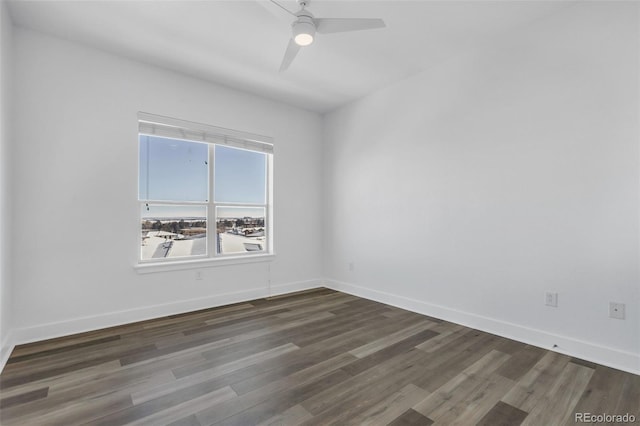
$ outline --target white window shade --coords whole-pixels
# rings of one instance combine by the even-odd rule
[[[227,129],[178,119],[139,112],[138,117],[139,126],[138,130],[140,134],[152,135],[157,136],[180,139],[213,143],[231,146],[237,148],[266,153],[273,154],[273,142],[270,137]]]

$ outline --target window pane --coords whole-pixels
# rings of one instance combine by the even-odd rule
[[[216,209],[217,241],[216,246],[219,254],[225,254],[253,252],[266,250],[265,208],[217,207]]]
[[[216,202],[235,203],[243,203],[266,204],[266,154],[219,145],[215,145],[215,198]]]
[[[208,144],[174,139],[139,135],[140,162],[139,173],[139,200],[176,201],[197,201],[208,202]]]
[[[206,223],[207,207],[200,205],[160,205],[151,204],[142,206],[141,223],[142,244],[141,251],[141,260],[151,259],[183,257],[189,256],[206,255],[207,239]]]

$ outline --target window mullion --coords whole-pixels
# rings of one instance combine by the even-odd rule
[[[248,208],[255,207],[265,207],[266,203],[248,203],[228,202],[217,202],[216,205],[221,206],[231,206],[243,208],[242,207]]]
[[[208,217],[207,215],[209,225],[207,246],[208,248],[209,257],[218,257],[217,248],[217,224],[215,200],[215,169],[214,171],[215,163],[215,145],[210,143],[208,152],[209,158],[209,200],[207,212],[208,212]]]
[[[265,170],[266,174],[265,181],[266,185],[265,192],[265,222],[264,227],[267,246],[265,248],[269,253],[273,252],[273,225],[272,220],[273,212],[272,208],[273,204],[272,196],[273,198],[272,189],[273,189],[272,182],[272,169],[273,165],[272,163],[273,159],[272,155],[266,155],[266,166]]]

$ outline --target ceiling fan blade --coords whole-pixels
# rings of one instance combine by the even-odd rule
[[[262,7],[268,12],[276,18],[291,23],[292,20],[297,18],[297,16],[275,0],[256,0],[256,3]]]
[[[382,19],[372,18],[314,18],[313,20],[316,26],[317,33],[332,33],[356,31],[387,27]]]
[[[282,72],[288,68],[297,54],[301,47],[295,43],[293,39],[291,39],[288,45],[281,65],[279,71]]]

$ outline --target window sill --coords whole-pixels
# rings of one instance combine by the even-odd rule
[[[138,274],[147,274],[151,273],[164,272],[205,268],[242,264],[253,263],[269,262],[275,259],[275,254],[262,254],[258,255],[247,255],[230,257],[198,259],[194,260],[172,261],[153,263],[140,263],[133,266]]]

